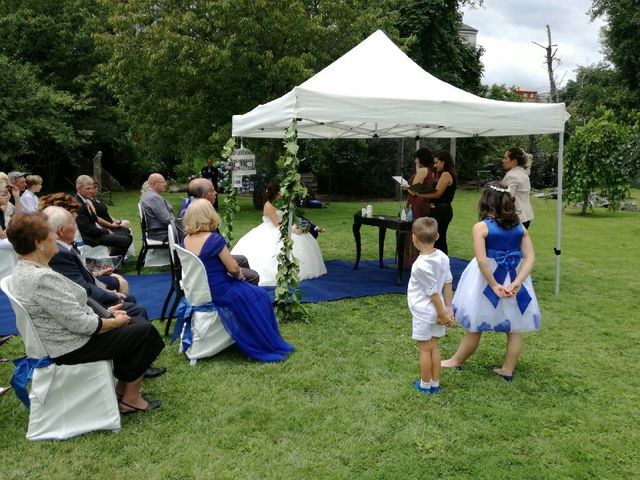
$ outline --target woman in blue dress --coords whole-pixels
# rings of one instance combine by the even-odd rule
[[[217,232],[220,222],[220,218],[209,201],[204,199],[193,200],[187,210],[183,221],[187,235],[184,240],[184,247],[199,257],[205,267],[212,299],[225,329],[243,352],[252,358],[265,362],[283,361],[295,349],[289,344],[281,337],[271,300],[265,290],[250,283],[244,281],[240,268],[229,252],[224,238]]]
[[[464,270],[453,298],[453,310],[457,322],[467,330],[457,351],[452,357],[441,362],[442,367],[460,369],[469,356],[476,350],[483,332],[492,331],[505,333],[507,337],[507,347],[502,366],[492,371],[509,382],[513,379],[513,372],[521,353],[523,344],[522,333],[540,329],[540,311],[530,276],[535,260],[534,249],[527,231],[518,219],[514,199],[505,185],[497,182],[487,184],[482,193],[478,208],[481,220],[473,226],[474,249],[475,257]]]

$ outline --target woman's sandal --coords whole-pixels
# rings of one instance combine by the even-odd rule
[[[501,377],[506,381],[508,382],[512,382],[513,380],[513,375],[505,375],[500,372],[500,367],[494,367],[496,368],[492,368],[492,372],[497,375]]]
[[[455,365],[451,366],[443,365],[441,362],[441,368],[452,369],[456,370],[458,372],[462,371],[463,367],[462,365]]]
[[[121,415],[126,415],[133,414],[139,412],[144,412],[159,408],[162,404],[162,402],[158,400],[154,400],[148,401],[148,404],[146,408],[140,408],[122,401],[120,399],[119,404],[127,408],[131,408],[133,410],[125,410],[119,409]]]

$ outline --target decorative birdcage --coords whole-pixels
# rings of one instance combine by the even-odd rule
[[[251,191],[252,182],[248,181],[248,177],[256,174],[256,156],[251,150],[241,145],[241,147],[235,150],[230,157],[230,160],[234,163],[234,167],[232,176],[233,186],[242,192]]]

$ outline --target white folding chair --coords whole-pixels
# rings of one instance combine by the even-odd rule
[[[75,243],[76,248],[80,251],[82,260],[84,261],[88,258],[96,259],[108,257],[109,255],[109,251],[108,247],[101,245],[96,246],[92,246],[85,244],[79,231],[76,228]]]
[[[185,353],[193,367],[199,359],[213,356],[234,343],[232,339],[224,328],[217,312],[200,312],[194,311],[191,322],[192,338],[192,344]],[[180,260],[182,271],[182,285],[186,301],[193,306],[198,306],[206,304],[212,301],[205,267],[196,255],[179,246],[174,246]]]
[[[15,267],[17,259],[15,252],[10,243],[6,239],[2,239],[0,246],[0,279],[4,278],[10,275],[13,271]]]
[[[120,415],[115,392],[112,362],[107,360],[75,365],[52,365],[34,370],[29,395],[30,405],[29,422],[26,437],[31,440],[66,439],[89,432],[101,430],[120,431]],[[30,317],[22,305],[13,295],[9,289],[10,277],[0,280],[0,288],[6,294],[10,301],[16,316],[16,324],[24,343],[27,356],[36,359],[44,358],[49,356],[37,333]]]
[[[154,267],[170,265],[170,255],[168,242],[164,242],[149,238],[147,232],[147,223],[145,214],[141,203],[138,203],[138,212],[140,220],[141,229],[142,245],[138,258],[136,267],[139,275],[144,266]]]

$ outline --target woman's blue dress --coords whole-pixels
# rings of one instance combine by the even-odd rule
[[[206,240],[199,255],[206,269],[212,300],[218,311],[224,327],[241,350],[254,359],[265,362],[284,361],[289,353],[294,352],[294,347],[286,342],[280,334],[270,297],[262,288],[230,276],[218,255],[226,245],[225,239],[217,232],[213,232]]]

